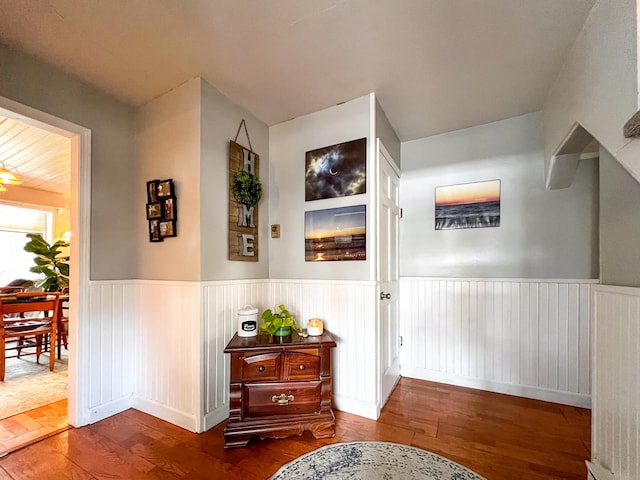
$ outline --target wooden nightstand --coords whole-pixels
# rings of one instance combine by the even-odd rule
[[[331,350],[337,344],[327,331],[320,337],[300,337],[294,332],[291,336],[281,338],[262,333],[255,337],[239,337],[236,333],[224,350],[231,355],[230,390],[230,416],[225,429],[225,448],[245,446],[254,435],[263,438],[284,438],[308,430],[317,438],[333,437],[335,433],[335,418],[331,408],[332,387],[331,366]]]

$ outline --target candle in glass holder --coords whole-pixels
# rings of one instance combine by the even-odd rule
[[[308,321],[307,327],[307,331],[310,336],[321,336],[323,333],[323,323],[321,319],[317,318],[313,318]]]

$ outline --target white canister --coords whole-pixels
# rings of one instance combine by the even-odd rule
[[[246,306],[237,312],[238,321],[238,329],[237,333],[239,337],[252,337],[257,335],[258,331],[258,308],[250,306]]]

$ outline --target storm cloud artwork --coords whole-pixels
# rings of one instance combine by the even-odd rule
[[[461,229],[491,227],[500,227],[500,179],[482,182],[472,183],[449,186],[435,187],[435,230]]]
[[[366,138],[351,141],[306,152],[305,195],[305,200],[308,201],[354,195],[366,193]]]

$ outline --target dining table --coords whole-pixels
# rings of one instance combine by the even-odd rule
[[[55,313],[57,330],[56,342],[57,358],[61,360],[61,354],[63,343],[66,347],[66,337],[68,333],[68,323],[69,319],[68,312],[65,316],[65,310],[68,310],[69,294],[60,294],[59,297],[58,309]],[[0,295],[4,295],[21,292],[25,291],[23,287],[0,287]],[[8,323],[13,323],[21,319],[17,319],[13,321],[10,320]],[[47,350],[46,346],[47,344],[45,341],[45,351]]]

